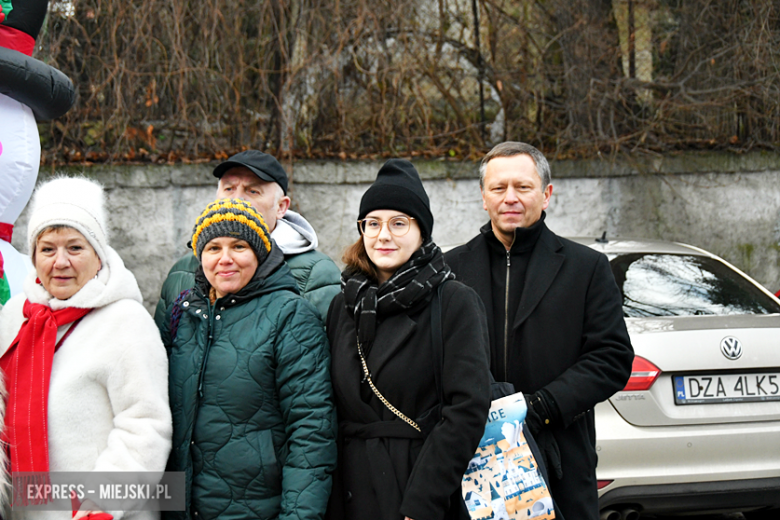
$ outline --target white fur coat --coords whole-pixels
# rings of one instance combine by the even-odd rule
[[[48,421],[50,471],[163,471],[170,451],[172,427],[168,398],[168,370],[166,353],[153,320],[141,303],[141,295],[136,280],[113,249],[106,247],[107,261],[97,276],[67,301],[54,298],[36,281],[34,270],[25,281],[25,293],[12,298],[0,312],[0,355],[6,351],[16,336],[24,320],[22,312],[25,299],[59,309],[72,306],[95,309],[84,317],[55,353],[50,383]],[[70,519],[70,512],[46,513],[46,518]],[[158,518],[160,513],[145,512],[134,514],[132,518]],[[12,518],[42,518],[41,513],[24,516],[15,511]],[[116,520],[123,516],[122,512],[110,511]]]

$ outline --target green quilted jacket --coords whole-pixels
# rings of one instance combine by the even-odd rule
[[[335,424],[329,368],[329,345],[314,307],[298,295],[297,285],[276,246],[247,286],[236,294],[224,296],[211,305],[206,295],[208,286],[201,272],[193,289],[167,310],[164,319],[158,323],[170,358],[169,392],[173,417],[173,446],[168,470],[185,472],[187,512],[165,513],[165,518],[192,519],[318,519],[323,517],[331,487],[331,474],[336,463]]]
[[[303,297],[313,304],[317,310],[322,321],[324,322],[331,301],[340,291],[340,271],[333,261],[326,255],[314,249],[300,254],[286,255],[285,260],[289,267]],[[197,258],[191,253],[179,259],[171,268],[161,290],[161,296],[155,311],[155,321],[159,324],[164,317],[164,313],[182,291],[193,287],[195,275],[199,265]]]

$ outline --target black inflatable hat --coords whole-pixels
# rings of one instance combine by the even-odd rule
[[[22,41],[35,40],[45,17],[48,0],[12,0],[13,7],[10,13],[6,13],[0,25],[0,93],[30,107],[37,120],[45,120],[54,119],[63,115],[71,108],[75,101],[75,90],[70,78],[55,68],[4,44],[5,39],[11,40],[10,35],[18,35]]]

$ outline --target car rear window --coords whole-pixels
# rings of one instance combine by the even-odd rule
[[[718,260],[703,256],[663,254],[637,253],[631,254],[609,255],[613,272],[623,297],[623,310],[627,317],[755,314],[769,314],[780,313],[780,305],[740,274]]]

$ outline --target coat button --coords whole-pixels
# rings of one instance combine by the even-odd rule
[[[182,303],[182,306],[186,308],[187,307],[189,306],[189,302],[186,301]]]
[[[224,306],[219,309],[222,311],[226,310],[225,309],[225,307]]]
[[[209,317],[205,314],[203,314],[203,318],[205,319]]]
[[[221,318],[220,314],[219,316],[218,314],[215,318],[215,320],[220,320]]]
[[[202,311],[200,309],[196,309],[195,311],[196,313],[200,313]]]

